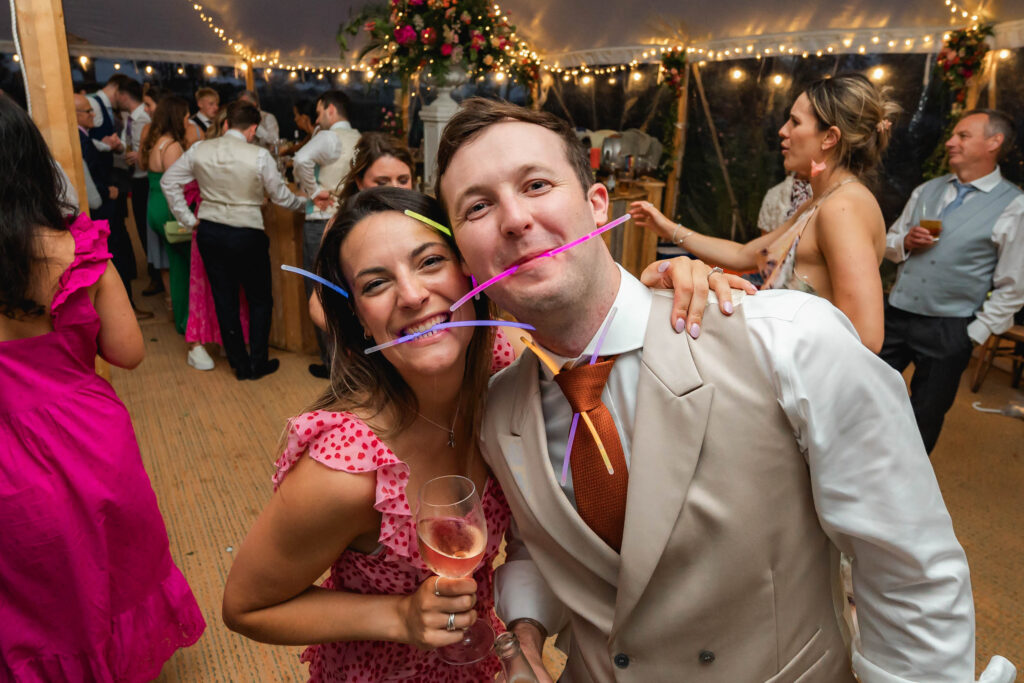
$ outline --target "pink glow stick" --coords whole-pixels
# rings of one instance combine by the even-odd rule
[[[631,216],[626,214],[575,240],[547,252],[537,255],[535,259],[552,257],[608,231],[629,220]],[[516,272],[520,266],[516,265],[497,275],[470,290],[467,294],[458,300],[450,307],[450,311],[454,311],[474,296],[496,282]]]
[[[569,435],[563,466],[561,482],[563,486],[566,484],[570,458],[577,426],[580,415],[579,413],[574,413]],[[592,365],[596,363],[599,357],[601,348],[618,309],[614,307],[610,311],[607,320],[600,333],[590,360],[588,364]],[[609,462],[608,467],[610,474],[614,473]]]
[[[469,321],[458,321],[442,323],[437,324],[423,331],[411,334],[365,349],[364,354],[369,354],[393,346],[413,340],[431,332],[449,328],[483,326],[494,326],[515,327],[523,329],[532,330],[536,329],[531,325],[519,322],[500,320],[473,320]]]

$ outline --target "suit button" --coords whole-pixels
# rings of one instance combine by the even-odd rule
[[[715,661],[716,656],[712,651],[708,650],[702,650],[699,655],[699,660],[704,664],[709,664]]]
[[[615,666],[621,669],[625,669],[629,666],[630,660],[628,656],[622,653],[620,653],[615,655],[613,659]]]

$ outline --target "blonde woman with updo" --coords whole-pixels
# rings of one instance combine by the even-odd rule
[[[798,97],[779,133],[785,170],[810,181],[813,195],[790,219],[768,233],[745,244],[700,234],[669,220],[648,202],[633,202],[629,211],[638,225],[649,228],[710,264],[738,271],[758,270],[764,278],[762,289],[797,289],[827,298],[849,318],[865,346],[877,353],[884,338],[883,299],[879,268],[884,253],[886,226],[878,203],[868,186],[875,178],[876,169],[890,140],[891,120],[901,109],[862,74],[846,74],[815,81]]]

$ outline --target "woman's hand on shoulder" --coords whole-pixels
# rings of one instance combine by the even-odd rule
[[[400,617],[406,631],[404,641],[424,650],[441,647],[459,642],[463,638],[462,630],[472,625],[477,620],[477,613],[473,608],[476,602],[477,583],[471,578],[450,579],[432,575],[423,582],[415,592],[401,600],[398,607]],[[454,615],[452,631],[447,629],[450,615]]]
[[[738,276],[714,270],[702,261],[681,256],[672,259],[653,262],[642,272],[640,280],[649,287],[674,290],[673,305],[669,323],[678,334],[686,331],[695,339],[699,336],[701,323],[708,300],[708,291],[715,291],[721,313],[731,316],[733,309],[732,288],[740,289],[749,294],[755,294],[757,290],[751,283]]]

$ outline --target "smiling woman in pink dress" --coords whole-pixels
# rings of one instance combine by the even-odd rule
[[[81,215],[65,221],[58,203],[53,160],[32,120],[9,98],[0,94],[0,227],[0,594],[0,680],[25,682],[138,682],[152,680],[176,649],[195,643],[206,626],[188,585],[170,556],[167,535],[148,476],[144,471],[129,414],[108,383],[93,371],[96,353],[118,367],[133,368],[144,358],[143,340],[122,284],[109,260],[106,224]]]

